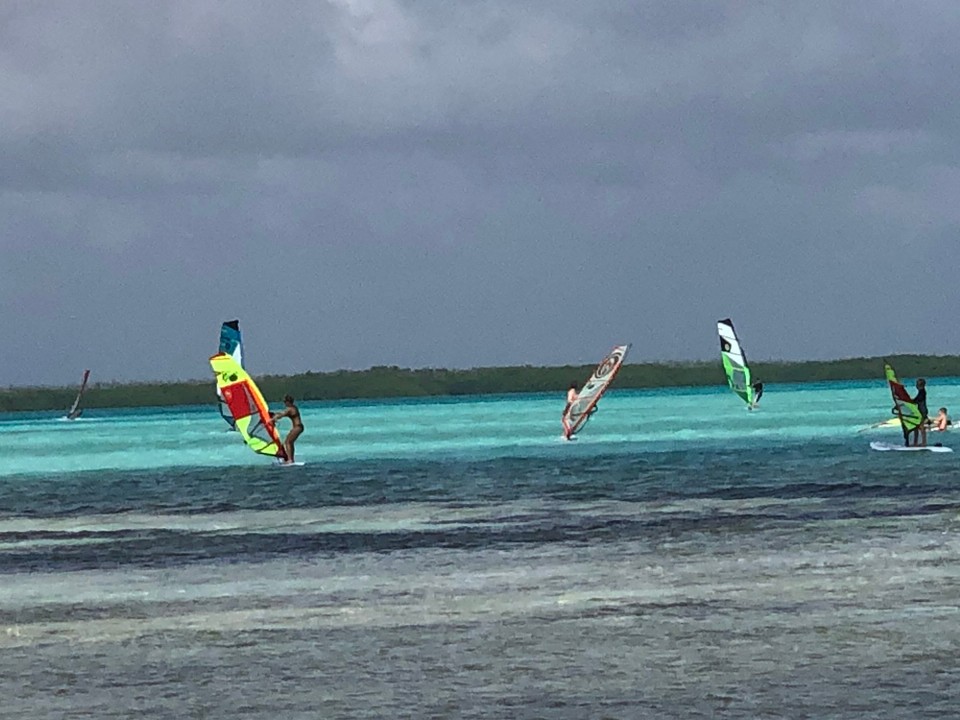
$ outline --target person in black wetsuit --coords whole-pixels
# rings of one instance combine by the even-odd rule
[[[755,394],[753,400],[752,407],[756,407],[759,403],[760,400],[763,393],[763,382],[757,382],[752,385]]]
[[[925,384],[925,379],[919,378],[916,382],[917,394],[912,400],[917,406],[922,417],[922,421],[918,427],[912,431],[914,442],[914,446],[926,447],[927,442],[928,411]],[[910,444],[908,439],[907,445]]]

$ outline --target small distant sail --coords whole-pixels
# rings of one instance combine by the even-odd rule
[[[753,407],[758,399],[744,353],[732,322],[729,318],[718,321],[718,328],[723,366],[729,386],[749,407]]]
[[[630,347],[629,344],[614,347],[610,353],[603,359],[579,393],[577,399],[566,410],[562,418],[562,422],[565,436],[569,439],[583,427],[594,412],[599,401],[616,376]]]
[[[231,356],[237,364],[243,367],[243,355],[241,334],[238,319],[222,323],[220,334],[219,352]],[[236,430],[234,420],[225,404],[218,386],[217,391],[220,413],[231,428]]]
[[[216,376],[218,390],[239,432],[248,446],[255,452],[285,460],[286,456],[279,435],[270,420],[271,416],[267,404],[255,383],[230,354],[219,353],[210,358],[210,364]]]
[[[90,374],[90,370],[86,369],[83,375],[81,384],[74,402],[66,415],[67,419],[75,419],[81,416],[83,412],[83,410],[80,406],[82,398],[86,389],[88,380]]]
[[[917,429],[923,422],[923,417],[917,404],[913,402],[908,391],[899,381],[892,366],[886,361],[883,368],[893,397],[894,406],[893,410],[899,419],[905,441],[908,439],[910,433]]]

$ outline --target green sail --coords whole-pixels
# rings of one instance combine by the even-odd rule
[[[756,400],[755,392],[749,368],[743,351],[731,320],[726,319],[718,321],[718,331],[720,339],[722,363],[729,386],[748,406],[753,406]]]
[[[884,364],[885,376],[887,380],[892,394],[894,405],[893,411],[899,417],[905,439],[922,424],[924,420],[917,404],[913,402],[905,387],[899,381],[894,370],[890,364],[886,362]]]

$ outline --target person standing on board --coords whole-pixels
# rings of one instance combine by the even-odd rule
[[[929,421],[927,403],[925,384],[925,379],[920,378],[916,381],[917,395],[912,400],[917,406],[922,418],[920,425],[911,432],[914,438],[914,446],[926,447],[927,443],[927,425]]]
[[[758,405],[760,400],[763,393],[763,383],[757,382],[752,385],[754,392],[754,397],[753,401],[751,405],[751,409],[756,408]]]
[[[569,440],[570,435],[566,417],[567,413],[572,405],[578,399],[577,382],[572,382],[569,387],[567,393],[567,400],[566,405],[562,414],[562,424],[565,437]]]
[[[295,404],[292,396],[287,393],[284,398],[285,409],[277,413],[271,414],[271,422],[276,426],[277,421],[285,417],[291,420],[293,427],[287,435],[283,442],[283,446],[286,456],[286,463],[294,464],[294,447],[296,439],[302,434],[304,428],[299,410]]]

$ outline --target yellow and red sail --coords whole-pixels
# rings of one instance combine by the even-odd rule
[[[239,432],[248,446],[255,452],[285,460],[286,456],[279,434],[271,421],[271,415],[267,404],[255,383],[233,356],[225,353],[219,353],[210,358],[210,364],[216,376],[218,390]]]

